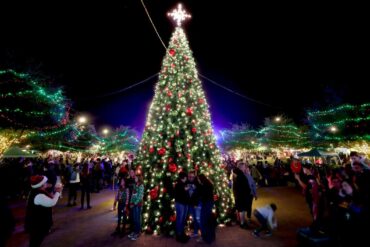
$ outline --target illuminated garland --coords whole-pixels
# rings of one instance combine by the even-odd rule
[[[312,130],[312,136],[316,142],[324,141],[337,142],[350,141],[365,140],[365,141],[369,140],[370,124],[369,122],[370,118],[370,104],[367,103],[359,105],[353,105],[347,104],[326,110],[313,112],[314,111],[308,112],[308,117]]]
[[[69,115],[69,107],[61,89],[53,90],[42,85],[40,81],[36,80],[30,75],[22,73],[18,73],[13,70],[0,70],[0,119],[2,122],[2,126],[16,127],[23,129],[33,129],[42,130],[59,128],[61,125],[65,125],[68,121]]]

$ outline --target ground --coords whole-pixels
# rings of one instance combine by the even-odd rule
[[[173,247],[180,246],[200,246],[195,239],[191,239],[187,244],[182,244],[177,242],[172,238],[168,238],[160,236],[155,236],[143,234],[137,241],[133,241],[127,238],[111,237],[110,234],[115,230],[116,217],[116,213],[111,211],[114,195],[113,191],[108,189],[97,193],[92,193],[92,203],[93,208],[89,210],[79,210],[79,206],[71,208],[66,206],[66,192],[58,203],[54,211],[54,224],[53,231],[44,241],[42,246],[55,247],[75,247],[126,246],[137,246],[164,247],[169,246]],[[292,187],[267,187],[258,189],[259,196],[258,200],[254,202],[253,207],[259,207],[271,202],[276,203],[278,208],[277,213],[278,227],[273,236],[258,239],[251,235],[252,229],[245,230],[236,225],[225,227],[218,227],[216,234],[216,241],[210,246],[231,246],[236,247],[247,246],[297,246],[296,232],[299,227],[303,227],[309,225],[310,221],[310,217],[307,206],[300,191]],[[17,220],[17,228],[7,246],[22,247],[28,246],[28,237],[23,231],[24,209],[25,202],[21,201],[11,205],[14,214]]]

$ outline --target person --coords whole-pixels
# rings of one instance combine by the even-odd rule
[[[189,215],[193,216],[192,217],[193,223],[193,234],[190,235],[190,237],[197,237],[200,226],[200,221],[201,207],[199,195],[199,185],[196,178],[195,171],[190,171],[188,174],[188,180],[187,182],[189,198],[189,204],[188,209]]]
[[[7,239],[8,240],[11,236],[11,235],[15,228],[15,219],[13,215],[11,210],[8,205],[5,196],[0,195],[0,234],[0,247],[6,246]]]
[[[130,196],[128,187],[126,186],[125,181],[124,179],[121,179],[118,192],[117,193],[113,206],[113,210],[116,210],[118,204],[118,212],[117,226],[115,232],[111,235],[113,236],[120,235],[121,237],[124,236],[125,232],[125,228],[127,221],[127,216],[129,211],[128,206],[129,208],[129,200]],[[121,226],[122,224],[122,228],[121,230]]]
[[[314,233],[318,232],[320,225],[319,227],[320,221],[320,214],[323,213],[319,211],[320,199],[320,188],[318,183],[314,175],[313,174],[312,168],[312,164],[307,162],[307,163],[302,164],[303,172],[305,176],[305,180],[303,181],[298,173],[295,173],[295,178],[298,182],[301,187],[302,187],[305,197],[307,203],[311,214],[313,219],[313,222],[310,228],[313,233]]]
[[[249,224],[251,223],[251,219],[252,209],[253,199],[256,200],[257,200],[257,189],[256,184],[252,176],[251,177],[251,172],[249,166],[246,164],[245,163],[243,167],[242,165],[242,170],[248,181],[249,186],[250,190],[250,193],[247,198],[247,206],[246,210],[247,214],[248,221],[247,219],[247,224]]]
[[[90,192],[92,180],[92,174],[89,168],[89,164],[86,162],[85,162],[82,169],[80,178],[81,198],[81,205],[80,209],[82,210],[84,207],[84,200],[86,196],[87,209],[91,209],[92,208],[90,204]]]
[[[77,198],[77,191],[80,184],[80,172],[79,170],[78,165],[77,163],[73,165],[73,169],[71,165],[69,168],[69,175],[70,173],[69,182],[69,187],[68,202],[67,206],[69,207],[78,205],[77,204],[76,202]],[[73,204],[71,203],[72,201],[73,199]]]
[[[54,195],[47,193],[47,177],[39,175],[35,175],[30,178],[31,186],[31,190],[27,202],[26,214],[25,223],[25,229],[30,235],[29,247],[36,247],[40,246],[43,240],[49,232],[51,227],[53,223],[52,216],[52,207],[56,205],[60,196],[62,189],[61,185],[56,187],[55,190],[56,191]]]
[[[210,244],[215,240],[215,231],[216,225],[215,221],[212,217],[212,209],[214,205],[214,188],[213,183],[203,174],[198,175],[198,182],[200,186],[201,209],[200,223],[201,233],[201,238],[196,242],[204,242]]]
[[[175,198],[176,220],[176,240],[183,243],[188,242],[189,238],[185,233],[185,229],[184,231],[186,219],[188,212],[189,196],[188,192],[189,188],[186,184],[187,178],[187,174],[184,172],[180,172],[178,178],[177,182],[175,186]]]
[[[249,205],[248,198],[251,194],[251,191],[247,177],[244,174],[242,170],[245,165],[244,163],[240,163],[237,168],[234,168],[233,171],[234,176],[233,183],[233,190],[235,201],[235,206],[237,211],[238,211],[240,223],[240,227],[244,229],[248,228],[245,222],[245,214]]]
[[[272,203],[259,208],[258,208],[254,210],[253,214],[259,223],[260,227],[254,230],[252,233],[255,237],[260,237],[260,233],[261,231],[265,231],[265,236],[271,236],[272,234],[272,230],[276,228],[277,226],[277,222],[275,214],[277,208],[276,204]]]
[[[143,180],[141,175],[136,175],[135,178],[135,185],[134,185],[130,201],[130,207],[132,212],[134,231],[130,234],[127,236],[132,240],[137,240],[140,234],[141,230],[141,210],[143,202],[144,193],[144,189]]]

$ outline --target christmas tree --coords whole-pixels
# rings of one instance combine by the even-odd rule
[[[176,20],[178,25],[172,36],[164,58],[153,100],[150,107],[145,128],[140,145],[136,162],[138,169],[142,169],[144,177],[145,189],[143,212],[144,226],[147,232],[167,234],[173,235],[176,217],[174,208],[173,187],[180,171],[196,170],[198,174],[203,173],[214,183],[215,191],[214,199],[216,204],[214,210],[220,222],[226,222],[231,203],[230,191],[227,185],[228,181],[221,162],[221,156],[216,144],[211,124],[211,120],[207,102],[198,75],[194,60],[184,31],[181,27],[181,21],[189,17],[180,6],[177,10],[169,14]]]

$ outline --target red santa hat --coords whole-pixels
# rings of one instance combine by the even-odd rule
[[[34,175],[36,176],[31,176],[30,180],[31,184],[31,187],[34,188],[34,189],[39,188],[46,183],[48,179],[47,178],[46,176],[38,175]]]

